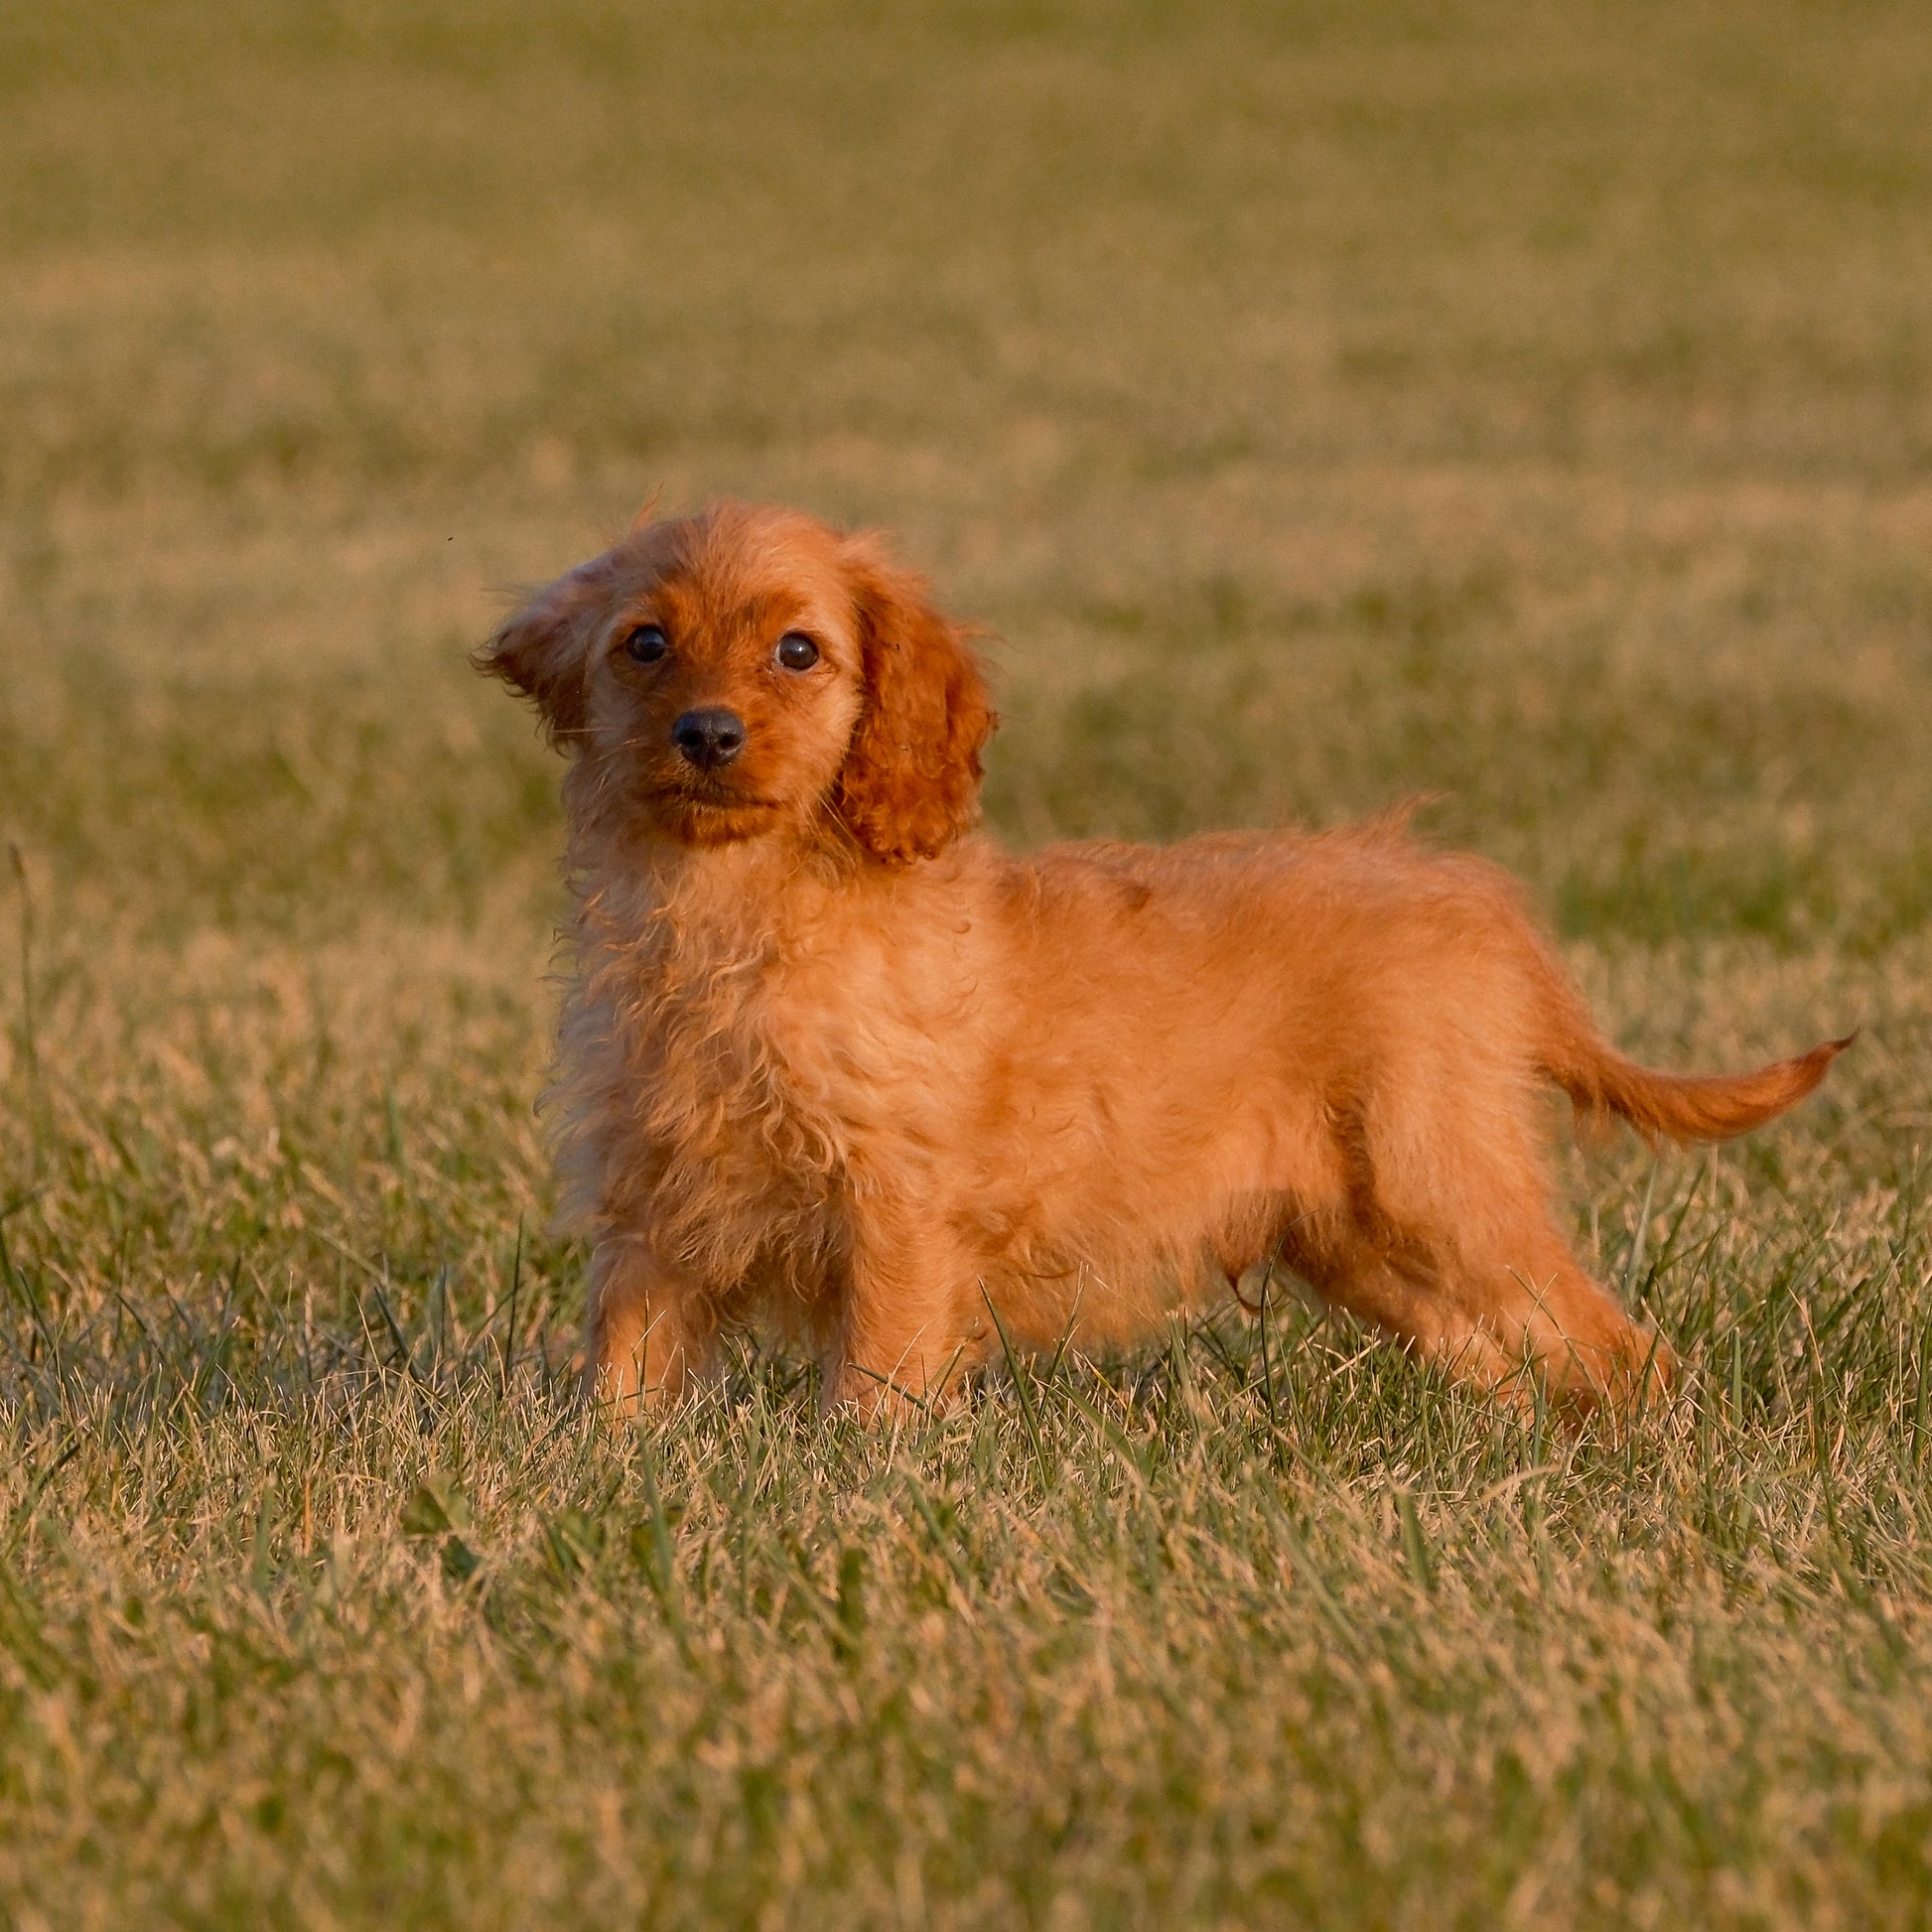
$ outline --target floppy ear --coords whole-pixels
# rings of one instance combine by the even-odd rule
[[[594,564],[580,567],[538,592],[504,621],[471,659],[480,671],[498,676],[535,701],[551,744],[562,748],[582,735],[587,723],[585,677],[592,635],[603,599],[602,575]]]
[[[976,818],[982,748],[997,723],[967,632],[933,609],[922,581],[889,563],[871,543],[861,538],[847,549],[848,582],[857,615],[865,684],[864,705],[833,791],[834,809],[863,847],[881,862],[900,865],[935,854],[966,830]]]

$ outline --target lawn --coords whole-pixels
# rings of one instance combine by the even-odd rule
[[[1932,1912],[1932,15],[1917,5],[1521,0],[641,4],[600,0],[71,0],[0,16],[0,1920],[13,1927],[366,1927],[1918,1926]],[[1525,877],[1618,1042],[1660,1063],[1719,1069],[1864,1028],[1823,1096],[1747,1144],[1656,1158],[1627,1138],[1566,1160],[1579,1242],[1685,1353],[1682,1399],[1620,1439],[1492,1412],[1279,1284],[1268,1319],[1201,1322],[1134,1359],[1024,1364],[946,1416],[897,1434],[819,1418],[802,1364],[746,1352],[723,1395],[635,1432],[602,1426],[573,1400],[582,1251],[553,1235],[539,1091],[554,1001],[558,770],[527,716],[465,664],[506,594],[595,550],[654,491],[673,509],[738,492],[892,528],[951,609],[987,622],[1005,724],[989,758],[988,818],[1012,842],[1350,816],[1429,792],[1428,836],[1485,851]]]

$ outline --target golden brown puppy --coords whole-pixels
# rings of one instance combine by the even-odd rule
[[[1316,1291],[1461,1378],[1499,1389],[1530,1365],[1551,1394],[1577,1410],[1669,1381],[1670,1351],[1582,1270],[1552,1213],[1536,1097],[1544,1082],[1653,1134],[1712,1140],[1749,1131],[1812,1091],[1844,1041],[1736,1078],[1685,1078],[1643,1070],[1605,1044],[1509,878],[1482,861],[1418,849],[1393,822],[1318,836],[1222,833],[1163,849],[1079,843],[1017,859],[971,831],[992,710],[967,638],[870,536],[843,536],[798,513],[726,503],[690,519],[647,524],[536,595],[485,645],[478,661],[535,699],[554,741],[575,755],[565,784],[578,971],[563,1017],[556,1087],[566,1215],[593,1236],[588,1357],[593,1387],[619,1406],[673,1399],[718,1366],[720,1332],[757,1325],[802,1335],[822,1359],[828,1400],[862,1406],[940,1394],[1001,1345],[988,1309],[1025,1345],[1123,1343],[1277,1257]]]

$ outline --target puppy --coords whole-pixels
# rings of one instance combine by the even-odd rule
[[[1526,1373],[1570,1410],[1630,1402],[1672,1378],[1671,1351],[1582,1269],[1552,1212],[1538,1092],[1554,1084],[1585,1114],[1617,1114],[1646,1134],[1712,1141],[1755,1129],[1816,1088],[1844,1040],[1735,1078],[1687,1078],[1644,1070],[1606,1044],[1510,879],[1483,861],[1419,849],[1393,820],[1320,836],[1225,832],[1163,848],[1081,842],[1017,859],[972,830],[992,709],[967,636],[879,543],[784,510],[724,503],[689,519],[647,523],[537,594],[496,629],[476,660],[534,700],[553,742],[573,755],[564,785],[577,972],[564,1009],[555,1086],[564,1217],[593,1239],[587,1370],[593,1392],[622,1410],[673,1401],[718,1368],[725,1331],[775,1327],[818,1354],[827,1402],[869,1409],[939,1398],[1001,1347],[1130,1343],[1173,1311],[1228,1296],[1246,1271],[1272,1260],[1456,1378],[1521,1396]]]

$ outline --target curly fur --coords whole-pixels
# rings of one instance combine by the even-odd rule
[[[1326,835],[1215,834],[1163,849],[1078,843],[1016,859],[971,830],[991,711],[969,639],[878,543],[784,511],[724,503],[693,519],[647,524],[535,596],[500,627],[478,661],[535,699],[552,738],[575,755],[565,784],[578,969],[562,1020],[555,1108],[566,1219],[593,1236],[588,1375],[619,1406],[671,1400],[717,1368],[725,1330],[775,1326],[821,1357],[828,1399],[866,1407],[943,1395],[1009,1335],[1030,1346],[1131,1342],[1174,1309],[1228,1296],[1246,1270],[1278,1259],[1315,1290],[1464,1380],[1520,1391],[1526,1368],[1574,1409],[1669,1383],[1671,1351],[1583,1271],[1553,1216],[1537,1097],[1551,1085],[1655,1134],[1716,1139],[1760,1125],[1816,1087],[1843,1040],[1737,1079],[1687,1080],[1638,1068],[1604,1043],[1509,878],[1480,860],[1423,850],[1392,820]],[[698,771],[672,745],[673,723],[696,706],[729,706],[745,724],[744,753],[719,770]],[[634,663],[624,642],[644,623],[669,640],[661,662]],[[791,631],[813,639],[820,657],[800,673],[773,655]]]

